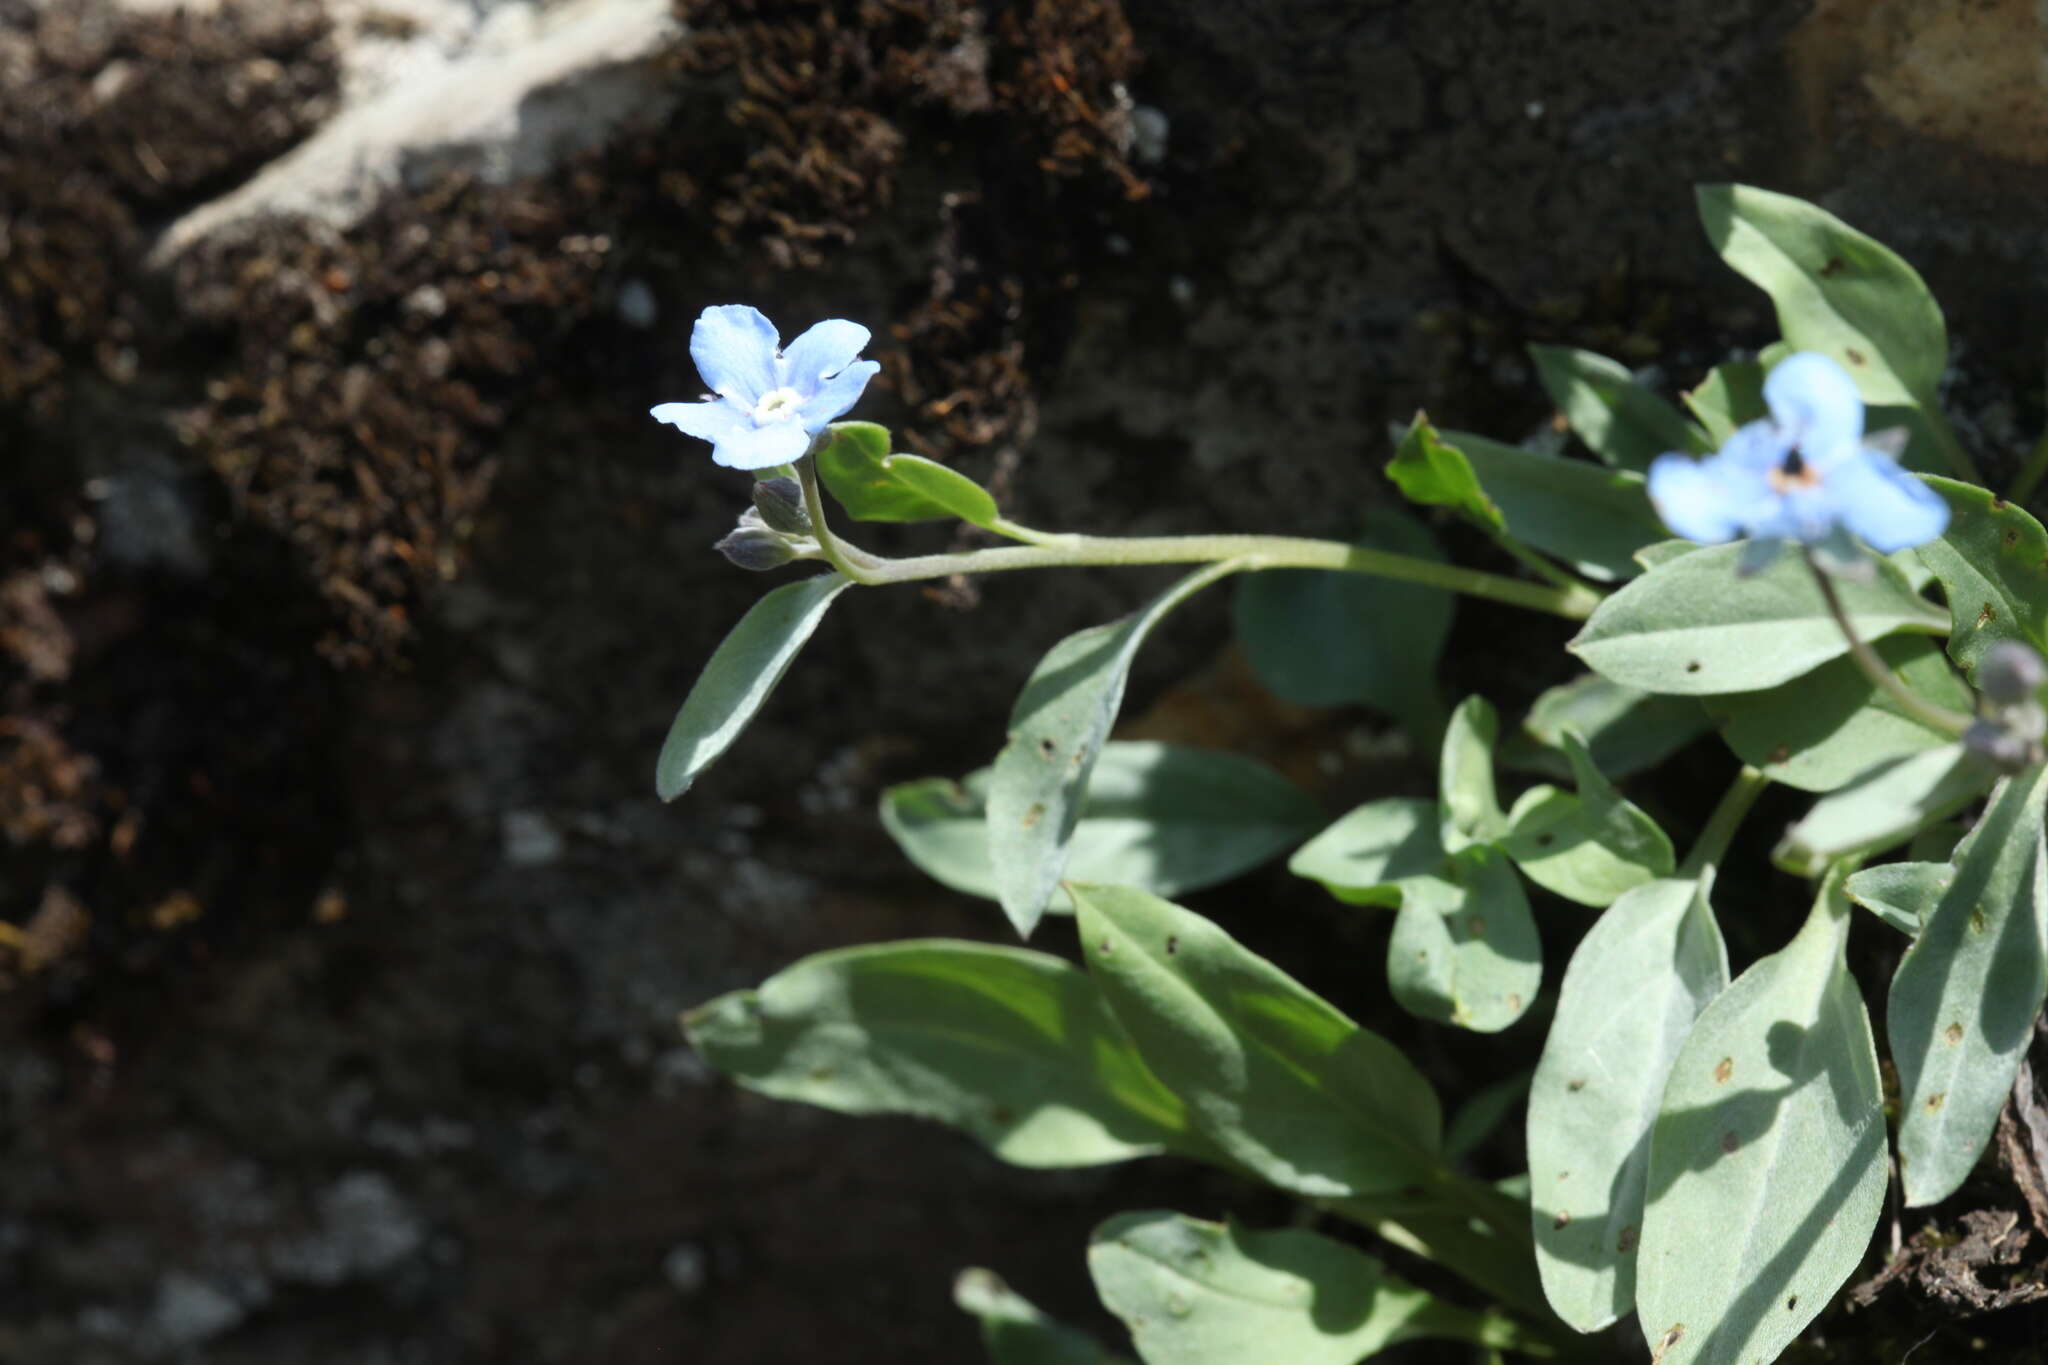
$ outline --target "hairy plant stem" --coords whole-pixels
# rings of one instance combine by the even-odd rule
[[[1708,876],[1717,870],[1734,835],[1754,803],[1772,780],[1757,768],[1745,764],[1717,804],[1677,874],[1680,878],[1691,879]]]
[[[1856,632],[1831,578],[1808,552],[1805,557],[1831,617],[1848,643],[1851,656],[1873,683],[1905,709],[1908,715],[1933,729],[1959,737],[1972,725],[1974,718],[1927,700],[1906,687]]]
[[[1002,532],[1030,544],[889,560],[868,554],[829,530],[811,459],[799,464],[800,480],[822,558],[857,584],[875,586],[972,574],[1042,568],[1200,563],[1242,560],[1247,570],[1290,568],[1319,569],[1368,574],[1481,597],[1574,620],[1586,619],[1603,598],[1597,590],[1576,583],[1540,584],[1340,542],[1283,536],[1203,535],[1119,538],[1045,533],[1004,522]]]

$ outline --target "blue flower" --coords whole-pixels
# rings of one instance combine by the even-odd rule
[[[1692,541],[1717,544],[1744,535],[1759,543],[1752,568],[1767,560],[1783,541],[1828,547],[1838,559],[1853,551],[1852,534],[1883,554],[1922,544],[1941,534],[1950,516],[1945,500],[1864,435],[1864,406],[1847,371],[1822,353],[1800,352],[1782,361],[1767,376],[1763,392],[1771,417],[1743,426],[1712,456],[1696,461],[1679,453],[1659,456],[1648,470],[1648,491],[1659,514],[1673,532]]]
[[[875,361],[856,360],[870,339],[869,330],[853,322],[836,319],[819,322],[780,350],[777,330],[761,312],[744,304],[707,307],[694,326],[690,350],[702,378],[716,396],[699,402],[671,402],[652,407],[651,416],[690,435],[713,442],[713,461],[727,467],[751,470],[789,464],[805,454],[814,435],[850,409],[880,367]]]

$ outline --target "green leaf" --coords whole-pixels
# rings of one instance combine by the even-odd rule
[[[1388,984],[1395,999],[1405,1009],[1419,1017],[1479,1032],[1496,1032],[1518,1021],[1534,1000],[1541,983],[1541,945],[1527,899],[1506,857],[1493,846],[1473,845],[1451,858],[1444,877],[1420,877],[1403,884],[1403,897],[1387,949]]]
[[[1282,1189],[1314,1197],[1395,1193],[1427,1177],[1437,1166],[1441,1114],[1430,1084],[1389,1042],[1369,1032],[1197,914],[1145,893],[1121,887],[1074,884],[1078,928],[1090,971],[1154,1074],[1187,1105],[1192,1123],[1233,1160]]]
[[[1621,893],[1671,873],[1675,861],[1671,841],[1654,820],[1622,796],[1600,772],[1579,734],[1566,730],[1561,737],[1578,787],[1576,796],[1544,785],[1524,793],[1509,814],[1509,827],[1500,845],[1532,881],[1563,897],[1595,908],[1610,905]]]
[[[1598,353],[1562,346],[1532,345],[1528,347],[1544,386],[1580,439],[1608,465],[1641,472],[1660,454],[1671,452],[1699,452],[1710,448],[1688,421],[1662,397],[1637,382],[1627,367]]]
[[[1127,1358],[1106,1349],[1087,1334],[1052,1319],[1008,1287],[994,1272],[977,1267],[962,1271],[954,1283],[955,1305],[980,1320],[983,1344],[991,1365],[1128,1365]]]
[[[990,861],[1003,909],[1021,937],[1031,935],[1062,877],[1097,757],[1120,708],[1130,666],[1149,631],[1175,607],[1202,588],[1243,566],[1236,561],[1209,565],[1181,579],[1141,611],[1123,620],[1077,632],[1056,644],[1038,664],[1011,712],[1008,741],[995,760],[988,785],[987,818]]]
[[[1784,339],[1794,350],[1822,352],[1845,366],[1867,403],[1932,406],[1949,355],[1945,327],[1939,308],[1918,274],[1896,253],[1828,213],[1797,198],[1740,185],[1706,185],[1696,189],[1699,210],[1710,241],[1728,264],[1771,296]]]
[[[737,739],[772,692],[835,598],[852,583],[834,572],[785,584],[762,596],[720,644],[694,684],[671,725],[657,763],[656,788],[662,801],[674,800]]]
[[[1784,836],[1772,855],[1777,866],[1796,875],[1813,875],[1830,861],[1855,854],[1877,853],[1908,840],[1925,827],[1956,813],[1988,789],[1996,775],[1990,764],[1956,741],[1918,754],[1877,764],[1841,789],[1822,798]]]
[[[1931,476],[1925,481],[1950,504],[1951,522],[1942,536],[1918,548],[1919,556],[1940,582],[1954,622],[1947,650],[1972,680],[1985,651],[2000,641],[2015,641],[2040,650],[2048,649],[2048,532],[2025,510],[1973,485]]]
[[[1297,850],[1287,866],[1294,875],[1320,882],[1338,900],[1361,905],[1399,907],[1402,885],[1407,879],[1438,875],[1446,858],[1439,833],[1439,812],[1436,802],[1410,798],[1386,798],[1354,809]]]
[[[1919,936],[1925,919],[1954,879],[1954,868],[1947,862],[1908,861],[1878,865],[1853,873],[1844,884],[1850,899],[1911,938]]]
[[[1729,983],[1726,949],[1700,881],[1662,879],[1619,897],[1581,941],[1564,975],[1556,1011],[1532,1085],[1527,1126],[1533,1228],[1544,1289],[1554,1311],[1577,1332],[1595,1332],[1631,1310],[1635,1299],[1635,1250],[1642,1228],[1651,1132],[1669,1071],[1698,1015]]]
[[[1024,1167],[1086,1166],[1172,1150],[1203,1156],[1211,1150],[1188,1130],[1184,1106],[1147,1068],[1088,976],[1060,958],[1016,948],[943,940],[913,940],[832,951],[801,959],[754,989],[728,993],[687,1013],[684,1023],[691,1042],[708,1062],[752,1090],[853,1115],[898,1114],[938,1120],[972,1135],[1005,1160]]]
[[[1482,696],[1468,697],[1453,713],[1442,746],[1439,770],[1439,807],[1442,845],[1452,854],[1474,844],[1495,842],[1507,831],[1508,821],[1498,802],[1492,760],[1498,731],[1497,713]]]
[[[1235,604],[1236,629],[1254,669],[1271,690],[1286,701],[1308,706],[1369,705],[1397,716],[1412,729],[1426,733],[1442,722],[1434,674],[1454,612],[1455,596],[1442,590],[1355,573],[1279,570],[1247,575],[1238,586]],[[1433,562],[1444,560],[1433,536],[1410,516],[1391,506],[1371,509],[1360,544]]]
[[[1703,698],[1707,713],[1721,723],[1723,739],[1737,755],[1782,785],[1815,792],[1835,791],[1876,763],[1939,747],[1952,737],[1912,717],[1890,694],[1877,689],[1854,660],[1845,655],[1777,688]],[[1935,703],[1968,714],[1975,699],[1949,665],[1939,645],[1923,635],[1895,635],[1874,644],[1874,650],[1905,687]]]
[[[1650,1144],[1647,1211],[1637,1265],[1637,1301],[1643,1330],[1664,1365],[1746,1365],[1773,1360],[1824,1307],[1861,1261],[1882,1208],[1888,1178],[1882,1096],[1868,1014],[1842,959],[1850,910],[1838,877],[1828,879],[1805,926],[1786,948],[1757,962],[1702,1011],[1671,1068]]]
[[[957,519],[987,528],[1001,519],[994,498],[976,482],[946,466],[915,455],[889,452],[890,434],[885,428],[866,422],[845,422],[832,425],[832,440],[816,453],[816,466],[820,480],[855,521],[902,522]]]
[[[1504,515],[1486,493],[1465,454],[1443,440],[1422,415],[1416,416],[1385,471],[1406,497],[1420,505],[1449,507],[1484,527],[1498,531],[1507,525]]]
[[[1484,489],[1499,507],[1511,537],[1566,561],[1586,575],[1604,579],[1632,578],[1639,569],[1632,556],[1643,547],[1669,538],[1650,504],[1642,475],[1607,469],[1585,461],[1544,455],[1463,432],[1445,431],[1441,437],[1466,457]]]
[[[1759,690],[1789,681],[1848,651],[1847,643],[1829,615],[1809,567],[1797,556],[1783,555],[1769,568],[1743,579],[1734,572],[1745,545],[1737,542],[1707,547],[1662,564],[1603,600],[1569,648],[1602,677],[1654,693],[1698,696]],[[1881,561],[1869,582],[1837,580],[1836,588],[1853,625],[1866,641],[1904,630],[1938,634],[1947,629],[1946,614],[1916,595],[1893,564]]]
[[[1667,562],[1698,551],[1704,547],[1699,543],[1677,538],[1671,538],[1647,544],[1634,552],[1632,558],[1642,570],[1647,571],[1658,567]]]
[[[1704,427],[1714,447],[1722,446],[1740,426],[1766,416],[1768,411],[1761,392],[1766,369],[1757,361],[1731,361],[1712,369],[1697,388],[1683,395],[1685,403]]]
[[[1453,1307],[1388,1274],[1376,1258],[1304,1228],[1252,1231],[1237,1225],[1206,1223],[1161,1210],[1112,1217],[1092,1234],[1087,1261],[1103,1304],[1129,1327],[1140,1356],[1149,1365],[1250,1365],[1254,1362],[1284,1362],[1288,1365],[1351,1365],[1396,1343],[1421,1338],[1445,1338],[1499,1349],[1524,1345],[1524,1332],[1510,1319]]]
[[[1067,874],[1074,879],[1133,885],[1168,896],[1222,882],[1282,852],[1319,826],[1323,814],[1314,799],[1263,763],[1232,753],[1157,742],[1107,742],[1102,748],[1069,847]],[[985,797],[992,770],[984,768],[961,781],[925,779],[888,788],[879,802],[882,824],[915,865],[935,879],[969,895],[998,898],[988,856]],[[1067,896],[1059,891],[1048,908],[1067,908]]]
[[[1954,1191],[1974,1168],[2010,1092],[2048,988],[2048,845],[2044,845],[2043,804],[2048,798],[2048,769],[2037,767],[2002,782],[1979,823],[1956,850],[1952,876],[1894,977],[1888,1008],[1888,1033],[1900,1083],[1899,1158],[1907,1205],[1936,1203]]]
[[[1503,748],[1502,761],[1518,768],[1564,778],[1573,771],[1563,752],[1562,734],[1567,728],[1581,733],[1599,769],[1618,780],[1651,767],[1713,727],[1702,706],[1690,698],[1657,696],[1590,673],[1542,692],[1523,721],[1523,733],[1510,739]]]

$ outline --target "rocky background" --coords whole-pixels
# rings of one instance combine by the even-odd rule
[[[856,1362],[976,1358],[947,1290],[958,1267],[989,1264],[1046,1306],[1089,1319],[1080,1249],[1094,1220],[1131,1206],[1284,1216],[1220,1179],[1163,1165],[1055,1176],[1008,1171],[950,1133],[773,1105],[718,1083],[679,1041],[676,1011],[824,947],[909,935],[1003,936],[995,912],[919,880],[878,831],[872,802],[888,781],[973,768],[994,752],[1013,690],[1052,639],[1134,605],[1156,579],[1100,572],[860,595],[845,601],[744,743],[681,803],[654,800],[653,754],[698,665],[763,584],[710,554],[747,486],[644,411],[697,392],[687,327],[707,303],[752,301],[793,331],[823,315],[866,320],[885,370],[861,412],[996,487],[1027,523],[1103,531],[1277,529],[1344,537],[1381,487],[1386,425],[1416,410],[1514,439],[1550,420],[1520,348],[1532,339],[1593,346],[1680,382],[1772,332],[1763,298],[1718,265],[1694,224],[1690,185],[1735,178],[1815,197],[1913,259],[1950,311],[1955,411],[1987,472],[2009,472],[2042,424],[2048,204],[2048,33],[2030,0],[1856,0],[1680,6],[1583,0],[0,0],[0,1280],[0,1362]],[[1816,1329],[1806,1358],[2040,1359],[2048,1191],[2024,1160],[1991,1162],[1954,1205],[1880,1230],[1917,1251]],[[1280,708],[1244,678],[1219,598],[1182,614],[1147,651],[1128,706],[1135,730],[1251,747],[1342,803],[1429,779],[1375,717]],[[1207,897],[1246,938],[1372,1019],[1384,1012],[1373,931],[1274,874]],[[1464,609],[1446,683],[1515,703],[1564,671],[1552,625]],[[1539,1041],[1526,1027],[1502,1048],[1419,1039],[1446,1090],[1466,1093]],[[1796,891],[1761,879],[1739,949],[1772,945]],[[1711,754],[1648,794],[1680,823],[1722,771]],[[863,537],[878,547],[945,542],[926,528]]]

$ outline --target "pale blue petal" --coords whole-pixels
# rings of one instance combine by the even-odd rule
[[[1850,457],[1861,444],[1865,408],[1850,374],[1832,358],[1816,352],[1798,352],[1771,369],[1763,388],[1766,404],[1787,438],[1798,445],[1804,460],[1823,471]]]
[[[810,443],[810,435],[795,423],[784,422],[741,430],[719,441],[712,452],[715,463],[731,468],[751,470],[792,463],[806,453]]]
[[[791,342],[778,361],[778,380],[808,399],[826,379],[845,370],[868,344],[871,335],[867,328],[848,320],[832,319],[814,325]]]
[[[694,327],[689,348],[705,384],[713,391],[730,396],[749,409],[776,386],[777,331],[765,316],[749,305],[719,305],[704,310]]]
[[[754,425],[749,415],[724,400],[712,400],[701,402],[673,402],[655,406],[649,412],[655,420],[673,425],[685,434],[716,443],[730,439]]]
[[[1731,474],[1738,471],[1750,477],[1760,479],[1781,466],[1790,448],[1788,439],[1772,421],[1765,419],[1746,424],[1731,435],[1710,461],[1728,469]]]
[[[1924,544],[1942,533],[1951,515],[1944,499],[1926,484],[1887,459],[1865,452],[1831,470],[1825,484],[1841,522],[1876,550],[1887,553]]]
[[[820,386],[814,395],[807,399],[800,408],[800,420],[806,430],[816,432],[852,408],[873,376],[879,372],[879,363],[872,361],[860,361],[849,365]]]
[[[1700,543],[1716,543],[1733,539],[1743,528],[1738,516],[1740,500],[1731,498],[1714,460],[1697,461],[1680,454],[1666,454],[1655,459],[1647,472],[1648,493],[1660,517],[1675,534]]]

